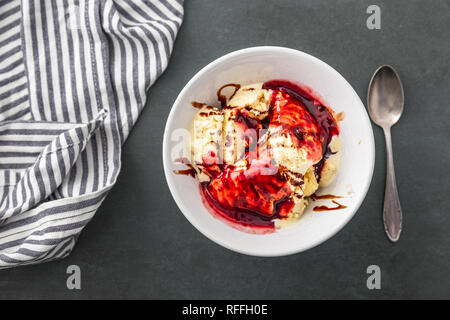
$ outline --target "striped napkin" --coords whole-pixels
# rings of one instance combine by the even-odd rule
[[[183,0],[1,0],[0,5],[0,268],[39,263],[65,257],[70,253],[81,231],[91,219],[111,188],[115,183],[120,170],[121,147],[145,104],[147,90],[165,69],[183,16]]]

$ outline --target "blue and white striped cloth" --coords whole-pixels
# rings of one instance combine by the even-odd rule
[[[183,0],[0,0],[0,268],[39,263],[67,256],[71,251],[79,234],[93,216],[116,180],[120,170],[121,147],[145,104],[147,90],[166,68],[175,38],[183,17]]]

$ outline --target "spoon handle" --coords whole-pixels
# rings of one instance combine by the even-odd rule
[[[387,155],[387,172],[383,214],[383,219],[386,233],[389,239],[393,242],[398,241],[402,228],[402,214],[396,182],[393,158],[393,155],[390,128],[384,128],[384,132],[386,141]]]

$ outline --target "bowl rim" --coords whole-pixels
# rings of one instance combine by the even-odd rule
[[[237,50],[226,54],[216,59],[209,63],[201,69],[190,79],[179,93],[170,110],[165,126],[163,138],[162,153],[164,172],[167,183],[172,196],[180,210],[189,222],[202,234],[212,241],[232,251],[251,256],[266,257],[274,257],[290,255],[306,251],[319,245],[330,239],[340,231],[354,216],[359,209],[366,197],[372,181],[375,162],[375,145],[372,127],[367,111],[363,103],[351,84],[336,70],[325,62],[309,54],[302,51],[290,48],[277,46],[256,46]],[[316,62],[323,65],[329,72],[333,73],[350,87],[355,99],[360,105],[363,110],[363,120],[369,129],[368,146],[371,154],[367,156],[370,163],[370,171],[367,179],[361,190],[360,196],[355,201],[354,210],[344,219],[334,227],[331,231],[316,239],[306,246],[300,246],[289,248],[282,248],[276,253],[266,253],[256,252],[248,249],[238,248],[230,245],[226,242],[218,239],[214,235],[209,229],[202,226],[191,212],[191,210],[185,206],[181,198],[174,192],[170,175],[168,151],[170,133],[168,132],[170,123],[172,123],[175,116],[175,106],[179,105],[181,98],[202,75],[221,63],[229,59],[245,54],[266,52],[271,50],[271,53],[286,53],[298,55]]]

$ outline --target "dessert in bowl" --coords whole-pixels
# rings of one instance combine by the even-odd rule
[[[374,156],[373,136],[367,114],[359,98],[349,84],[333,69],[318,59],[296,50],[274,47],[259,47],[237,51],[214,61],[198,73],[186,86],[177,98],[167,122],[163,146],[164,167],[169,187],[180,209],[193,225],[212,240],[230,249],[251,255],[276,256],[302,251],[322,242],[342,228],[354,214],[365,196],[372,176]]]
[[[314,96],[311,89],[306,90],[304,86],[285,80],[278,79],[244,86],[237,84],[226,84],[217,91],[219,106],[208,105],[196,101],[192,105],[200,109],[193,118],[190,127],[190,138],[187,146],[191,154],[190,158],[180,158],[180,162],[190,167],[190,171],[176,169],[175,173],[190,175],[199,179],[201,196],[206,207],[212,214],[238,230],[251,233],[262,234],[274,232],[278,229],[292,225],[300,219],[308,203],[308,198],[316,192],[319,186],[328,186],[337,174],[340,156],[340,139],[337,119],[344,114],[336,114]],[[223,92],[228,87],[235,89],[228,98]]]

